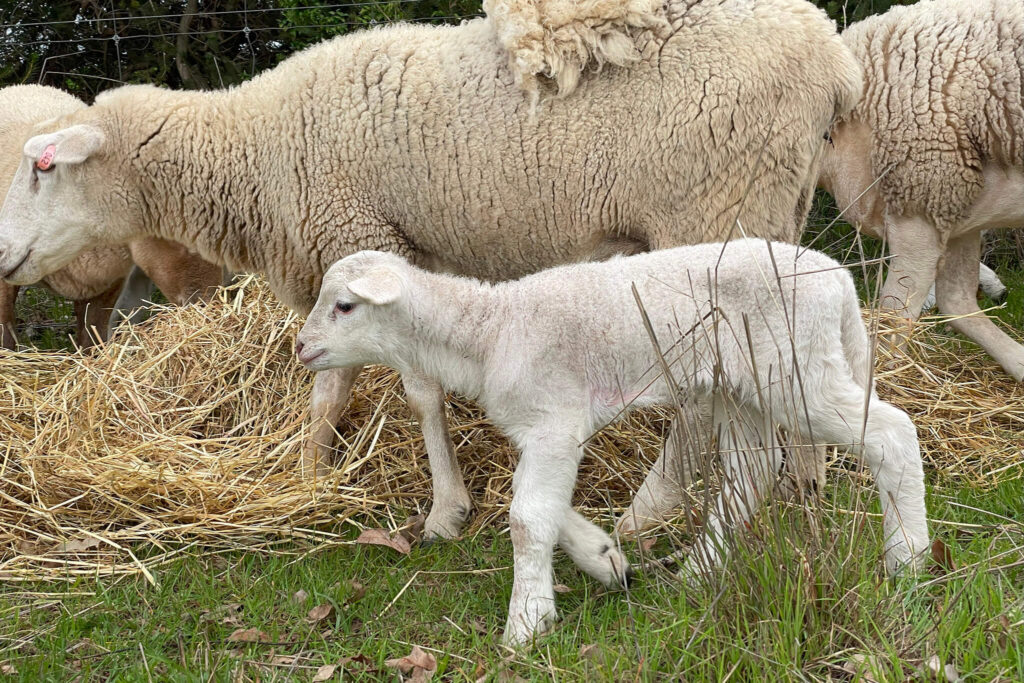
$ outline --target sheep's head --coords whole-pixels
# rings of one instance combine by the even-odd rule
[[[64,266],[85,249],[104,243],[118,242],[117,229],[127,218],[127,197],[119,188],[117,175],[121,173],[118,162],[110,159],[107,136],[99,126],[87,123],[68,124],[67,119],[43,124],[39,128],[51,130],[33,136],[24,144],[22,161],[16,172],[0,213],[0,278],[14,284],[29,285]]]
[[[391,364],[395,362],[395,352],[403,347],[408,334],[400,304],[406,289],[407,262],[396,255],[373,251],[363,251],[344,258],[333,264],[324,276],[318,299],[296,340],[296,355],[308,369],[316,371],[339,367],[350,367],[376,363]]]

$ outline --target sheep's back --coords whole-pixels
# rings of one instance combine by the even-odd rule
[[[845,30],[843,38],[865,68],[865,96],[851,116],[867,123],[873,131],[872,168],[875,177],[884,175],[879,184],[890,213],[900,214],[921,209],[939,225],[953,225],[964,217],[982,189],[982,169],[988,165],[1024,168],[1024,4],[1013,0],[938,0],[894,9],[858,23]]]

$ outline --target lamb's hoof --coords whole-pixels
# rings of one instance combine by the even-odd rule
[[[602,549],[599,564],[606,569],[602,576],[595,577],[609,589],[615,590],[629,587],[635,575],[634,571],[624,554],[615,546],[607,545]]]
[[[423,535],[423,544],[427,545],[439,540],[452,540],[457,539],[472,515],[472,508],[470,504],[466,503],[447,507],[433,507],[428,515],[424,524]]]
[[[515,648],[529,645],[536,638],[542,637],[552,632],[558,620],[557,612],[553,608],[545,612],[537,614],[526,614],[514,617],[510,614],[502,639],[504,645]]]

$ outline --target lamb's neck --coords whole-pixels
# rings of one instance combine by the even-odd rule
[[[454,276],[416,271],[415,300],[410,303],[413,341],[408,347],[410,365],[439,380],[446,388],[470,397],[477,397],[483,390],[491,357],[499,343],[505,306],[502,287]]]
[[[290,233],[302,220],[295,184],[281,183],[280,170],[289,166],[294,149],[281,142],[293,135],[289,118],[280,114],[268,122],[265,108],[259,108],[260,120],[243,99],[252,89],[203,93],[162,91],[138,118],[149,123],[135,133],[142,138],[127,148],[135,150],[130,163],[138,170],[140,195],[145,208],[142,232],[183,243],[207,259],[238,271],[258,272],[266,275],[276,293],[291,307],[308,310],[313,303],[323,270],[308,251],[292,247]]]

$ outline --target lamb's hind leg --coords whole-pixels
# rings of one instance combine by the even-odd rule
[[[451,539],[458,536],[471,515],[472,503],[458,463],[446,420],[444,391],[436,381],[423,375],[413,374],[403,374],[402,379],[409,404],[422,429],[431,472],[433,491],[432,506],[424,525],[424,538],[428,540],[440,538]]]
[[[946,315],[959,316],[949,321],[950,326],[980,345],[1017,381],[1024,381],[1024,347],[1015,341],[995,324],[978,306],[976,297],[979,275],[978,267],[980,256],[980,233],[976,232],[950,241],[947,248],[946,256],[939,269],[936,284],[937,301],[941,312]]]

